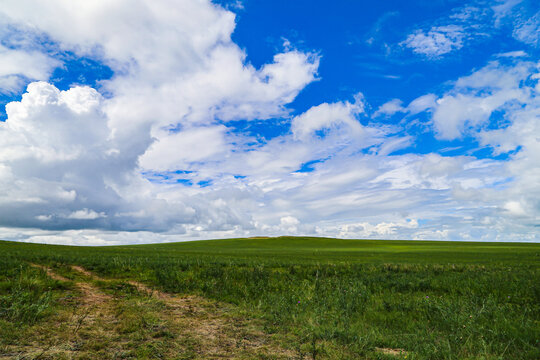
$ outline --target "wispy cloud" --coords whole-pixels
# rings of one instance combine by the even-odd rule
[[[424,56],[429,59],[439,59],[451,53],[473,44],[490,38],[495,34],[500,33],[503,26],[509,24],[512,28],[512,34],[515,39],[525,44],[537,47],[540,40],[540,14],[533,2],[520,0],[500,0],[494,5],[481,2],[474,2],[470,5],[455,8],[449,16],[436,19],[433,23],[415,30],[408,35],[400,44],[411,49],[414,53]],[[534,10],[531,15],[531,8]]]
[[[464,30],[461,26],[451,25],[446,26],[432,27],[429,31],[417,30],[408,36],[407,38],[402,44],[412,49],[415,53],[424,55],[430,58],[437,58],[443,55],[462,48],[464,44],[464,39],[466,35]]]
[[[497,54],[496,56],[499,57],[512,57],[510,58],[519,57],[525,57],[529,55],[524,51],[522,50],[516,50],[518,51],[513,51],[502,53]]]
[[[518,40],[527,44],[537,47],[540,45],[540,11],[539,11],[531,17],[525,20],[518,21],[513,32],[513,36]]]

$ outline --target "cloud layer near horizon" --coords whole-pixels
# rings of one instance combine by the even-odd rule
[[[17,0],[3,3],[0,31],[20,36],[7,47],[0,47],[0,93],[24,92],[21,98],[6,105],[7,120],[0,127],[0,238],[32,241],[83,244],[107,244],[258,235],[314,235],[353,238],[392,238],[538,241],[540,217],[540,105],[539,64],[520,54],[494,58],[482,68],[459,77],[439,93],[425,94],[407,104],[396,98],[372,112],[361,93],[351,95],[349,100],[317,104],[293,117],[288,106],[307,85],[318,80],[319,54],[291,49],[275,54],[272,62],[256,68],[247,61],[247,54],[230,39],[235,26],[234,14],[206,1],[77,2],[77,6],[59,0],[46,3]],[[53,69],[62,65],[53,53],[65,51],[94,59],[111,68],[115,74],[96,88],[75,85],[62,91],[49,81]],[[458,24],[413,31],[401,44],[419,54],[435,58],[460,49],[466,41]],[[494,155],[486,159],[469,154],[452,156],[441,153],[421,153],[413,151],[417,131],[430,132],[439,141],[469,138]],[[277,118],[284,130],[277,136],[267,139],[235,129],[236,121],[276,122]],[[539,45],[530,33],[535,16],[515,26],[516,38],[532,46]],[[396,114],[402,118],[397,124],[378,120]]]

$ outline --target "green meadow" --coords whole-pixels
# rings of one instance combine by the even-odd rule
[[[540,244],[516,243],[345,240],[320,238],[280,237],[219,240],[128,246],[82,247],[0,242],[0,358],[151,358],[204,359],[208,358],[313,359],[540,359]],[[93,289],[101,293],[97,300],[107,304],[109,321],[99,322],[100,315],[89,316],[98,306],[88,306]],[[196,315],[182,314],[185,323],[174,320],[173,296],[177,304],[186,299]],[[134,281],[165,295],[151,297]],[[44,330],[55,335],[53,344],[41,336]],[[192,332],[205,321],[214,325]],[[74,271],[73,264],[84,268],[89,274]],[[215,338],[222,339],[224,351]]]

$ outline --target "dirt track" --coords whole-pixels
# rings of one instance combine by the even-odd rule
[[[32,264],[46,272],[49,277],[59,281],[73,284],[76,295],[72,311],[65,310],[55,316],[51,321],[36,328],[36,335],[26,343],[19,346],[11,346],[7,355],[0,358],[8,359],[105,358],[147,358],[138,354],[135,348],[147,348],[158,342],[155,338],[156,334],[167,334],[166,342],[170,345],[165,345],[161,355],[170,358],[219,359],[252,359],[263,358],[286,359],[296,358],[293,352],[283,349],[268,335],[261,331],[260,324],[233,314],[231,307],[197,296],[178,296],[157,290],[139,282],[104,279],[77,265],[71,266],[71,273],[76,280],[71,280],[42,265]],[[126,295],[112,290],[118,284],[122,287],[131,286],[135,289],[135,294]],[[151,325],[146,329],[148,320],[144,319],[150,319]]]

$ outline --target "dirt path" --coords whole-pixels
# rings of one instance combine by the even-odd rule
[[[128,280],[104,279],[76,264],[62,270],[70,279],[43,265],[31,264],[42,270],[51,278],[72,285],[62,292],[61,303],[66,301],[55,315],[31,328],[24,342],[0,350],[0,359],[130,359],[149,358],[194,359],[295,359],[295,353],[280,347],[275,339],[263,332],[261,324],[242,316],[231,306],[197,296],[178,296],[157,290],[137,281]]]
[[[29,264],[33,267],[43,270],[50,278],[59,281],[73,284],[73,291],[65,290],[66,296],[57,301],[66,305],[45,323],[39,323],[32,328],[27,337],[16,346],[9,346],[6,350],[8,354],[0,357],[0,359],[53,359],[60,358],[74,359],[79,358],[81,348],[90,342],[97,342],[114,337],[117,320],[114,313],[114,300],[112,296],[104,293],[97,287],[87,282],[74,282],[45,266],[36,264]]]
[[[86,306],[101,306],[108,301],[112,300],[112,296],[105,294],[96,287],[86,282],[76,282],[75,284],[76,288],[84,295],[80,299],[82,303]],[[31,266],[38,268],[46,272],[49,277],[55,280],[59,281],[68,282],[72,281],[56,273],[51,269],[42,265],[35,264],[31,264]],[[77,271],[84,271],[84,269],[80,267],[73,266],[72,268]],[[92,276],[89,272],[86,272],[85,275]]]
[[[127,282],[145,296],[154,298],[165,303],[165,308],[160,315],[163,319],[172,320],[172,326],[186,338],[194,340],[195,346],[196,358],[205,359],[228,359],[243,358],[247,359],[264,358],[271,356],[275,358],[290,359],[295,357],[293,353],[279,347],[265,334],[248,321],[228,314],[228,309],[220,303],[213,302],[198,296],[177,296],[153,289],[142,283],[131,280]],[[75,264],[72,269],[92,279],[100,281],[108,281]]]
[[[70,280],[54,272],[49,268],[45,266],[37,264],[30,264],[32,267],[40,269],[46,272],[47,275],[51,278],[55,280],[60,281],[69,282]]]
[[[375,350],[376,351],[383,354],[392,356],[397,357],[407,356],[408,354],[408,352],[403,349],[382,348],[376,347]]]

